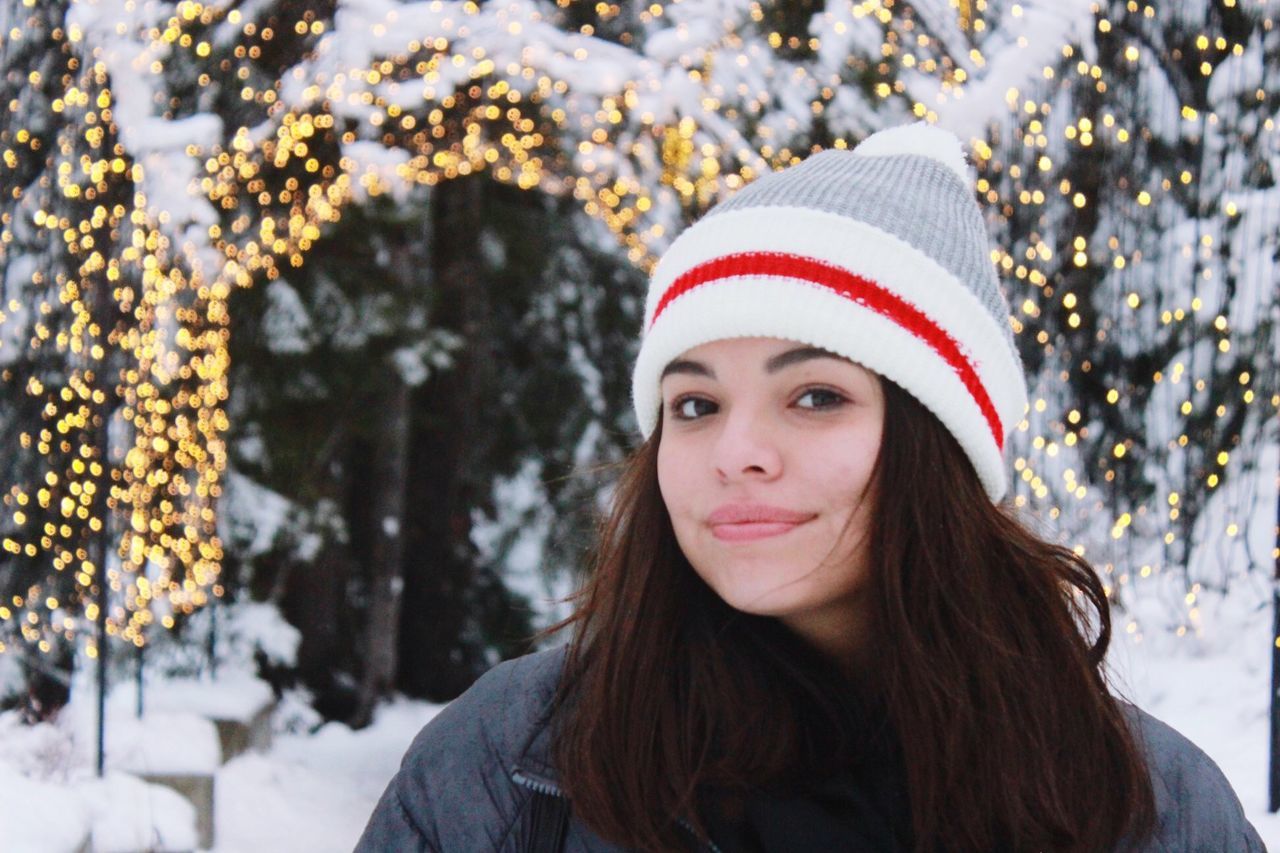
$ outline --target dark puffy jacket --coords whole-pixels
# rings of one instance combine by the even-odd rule
[[[528,849],[532,828],[530,804],[535,791],[561,795],[549,756],[550,740],[545,718],[564,659],[563,646],[502,663],[483,676],[469,690],[439,713],[416,737],[374,811],[356,848],[359,853],[384,851],[439,851],[443,853],[517,852]],[[1266,852],[1222,771],[1207,755],[1176,731],[1137,708],[1125,704],[1147,750],[1158,813],[1158,828],[1142,853]],[[618,851],[575,818],[570,820],[563,849],[569,853]]]

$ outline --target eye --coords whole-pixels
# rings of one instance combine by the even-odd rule
[[[837,392],[824,388],[812,388],[807,390],[796,400],[796,404],[802,409],[819,410],[834,409],[848,402],[847,398]],[[802,404],[806,400],[810,400],[810,404]]]
[[[716,408],[715,404],[706,398],[695,396],[684,396],[673,400],[669,407],[672,417],[677,420],[688,421],[695,420],[707,414],[713,413]]]

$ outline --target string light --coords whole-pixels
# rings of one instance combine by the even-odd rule
[[[960,29],[973,40],[966,53],[933,34],[912,8],[887,0],[867,0],[822,10],[822,38],[789,27],[780,6],[755,3],[707,31],[681,3],[592,4],[591,21],[569,28],[532,6],[435,0],[366,10],[348,6],[336,20],[294,7],[253,17],[234,3],[181,1],[155,20],[131,4],[123,21],[71,14],[63,24],[23,0],[29,17],[7,35],[16,42],[46,39],[63,66],[30,70],[26,85],[46,92],[60,130],[52,137],[33,126],[0,130],[0,161],[9,197],[0,204],[0,249],[13,257],[46,240],[66,263],[31,270],[29,291],[42,297],[0,307],[32,330],[24,356],[39,371],[3,367],[5,384],[19,383],[31,424],[12,449],[34,473],[4,490],[0,545],[8,559],[26,561],[32,582],[0,608],[0,621],[42,649],[56,636],[71,639],[98,615],[89,592],[105,580],[113,591],[107,630],[133,644],[218,596],[223,551],[215,519],[226,463],[229,298],[235,289],[288,274],[352,203],[481,172],[522,189],[572,195],[616,234],[632,263],[648,268],[683,223],[762,173],[798,161],[815,146],[848,147],[864,134],[863,117],[893,101],[900,113],[936,121],[934,106],[915,99],[900,72],[936,81],[941,97],[959,97],[985,66],[986,0],[952,0]],[[1065,44],[1057,61],[1043,68],[1040,92],[1009,89],[1007,136],[973,141],[980,196],[999,220],[1039,216],[1058,198],[1081,216],[1094,216],[1099,202],[1055,158],[1060,141],[1081,150],[1132,151],[1147,143],[1150,128],[1126,126],[1119,110],[1081,112],[1061,94],[1082,87],[1102,98],[1124,90],[1112,73]],[[1064,346],[1049,319],[1104,341],[1109,330],[1055,274],[1061,258],[1083,274],[1122,276],[1149,263],[1130,235],[1054,234],[1036,229],[992,255],[1014,298],[1014,328],[1053,357]],[[1103,454],[1106,471],[1089,471],[1081,460],[1106,431],[1078,407],[1064,417],[1039,405],[1018,428],[1026,443],[1015,464],[1019,505],[1037,502],[1054,518],[1093,511],[1120,464],[1146,451],[1138,437],[1123,437]],[[1222,304],[1166,306],[1126,287],[1123,321],[1182,328],[1208,310],[1223,319],[1214,344],[1223,356],[1239,349],[1239,336]],[[1186,168],[1123,188],[1138,209],[1199,189],[1196,173]],[[1099,36],[1117,40],[1156,15],[1152,7],[1130,3],[1097,13]],[[1154,516],[1174,527],[1188,508],[1170,492],[1168,508],[1128,507],[1113,517],[1115,542]],[[1208,405],[1200,366],[1171,372],[1183,416]],[[1240,51],[1222,35],[1207,32],[1195,44],[1202,77]],[[1277,408],[1274,377],[1250,376],[1231,391],[1246,405]],[[189,126],[201,92],[218,92],[233,128]],[[1161,60],[1135,40],[1120,43],[1121,71]],[[184,126],[190,139],[176,151],[138,133],[141,127],[173,132]],[[1176,110],[1177,121],[1198,125],[1217,119],[1208,104],[1186,104]],[[1191,249],[1201,276],[1213,272],[1213,244]],[[40,579],[48,568],[74,577],[73,595]],[[1243,196],[1227,201],[1223,215],[1236,220],[1249,210]],[[91,544],[104,538],[112,544],[105,566],[94,561]],[[1200,480],[1211,489],[1227,475],[1225,460]],[[648,33],[646,54],[629,49],[636,26]],[[166,101],[182,73],[195,93]],[[1093,364],[1077,350],[1067,368],[1089,374]],[[858,47],[869,27],[880,35],[878,52]],[[1114,408],[1133,393],[1126,386],[1107,395]]]
[[[1274,365],[1275,332],[1263,321],[1277,306],[1267,244],[1280,229],[1280,195],[1270,191],[1264,152],[1274,150],[1274,99],[1256,98],[1251,66],[1238,61],[1252,43],[1251,63],[1273,62],[1276,48],[1264,9],[1238,20],[1249,29],[1233,45],[1216,13],[1209,16],[1208,31],[1195,37],[1194,77],[1212,79],[1213,96],[1197,81],[1184,89],[1161,80],[1181,74],[1180,56],[1158,55],[1151,30],[1184,25],[1134,1],[1095,6],[1099,51],[1115,51],[1123,62],[1096,64],[1064,45],[1060,62],[1045,67],[1041,86],[1008,89],[1009,118],[998,129],[999,147],[975,141],[979,192],[1008,238],[993,257],[1009,288],[1018,336],[1035,335],[1046,370],[1037,380],[1097,389],[1094,399],[1066,400],[1067,413],[1033,409],[1015,436],[1017,503],[1057,519],[1070,536],[1089,538],[1099,519],[1110,521],[1110,541],[1099,544],[1116,565],[1142,564],[1141,579],[1179,576],[1194,590],[1197,572],[1219,571],[1216,565],[1191,565],[1193,538],[1222,557],[1220,564],[1266,560],[1241,542],[1239,518],[1256,502],[1255,454],[1238,455],[1233,448],[1274,434],[1277,375]],[[1229,519],[1214,529],[1197,528],[1209,497],[1230,481],[1234,488],[1218,500]],[[1181,637],[1198,634],[1198,610],[1187,600]],[[1216,150],[1229,139],[1231,166],[1224,168],[1196,149]],[[1241,199],[1248,197],[1250,224],[1240,227]],[[1055,193],[1068,204],[1038,208]],[[1178,101],[1179,91],[1196,93],[1191,104]],[[1265,387],[1246,398],[1241,387]],[[1115,584],[1107,594],[1120,596],[1124,584]]]

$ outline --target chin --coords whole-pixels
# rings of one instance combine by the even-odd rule
[[[774,589],[754,588],[737,588],[728,590],[716,589],[717,593],[729,606],[738,611],[758,616],[781,617],[793,612],[800,607],[800,603],[792,599],[786,594]]]

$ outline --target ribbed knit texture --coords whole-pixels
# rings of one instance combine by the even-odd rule
[[[867,223],[901,239],[938,262],[972,292],[999,323],[1011,352],[1018,358],[1008,318],[1008,306],[1000,292],[985,224],[971,191],[949,167],[922,155],[860,156],[850,151],[828,150],[813,155],[796,166],[761,177],[707,213],[704,219],[731,211],[755,207],[775,207],[783,217],[787,207],[800,207],[826,211]]]
[[[795,166],[762,177],[723,202],[678,237],[655,268],[646,302],[644,338],[633,372],[632,396],[640,429],[648,437],[657,425],[661,400],[659,378],[666,363],[702,343],[733,337],[773,337],[815,345],[867,367],[911,393],[948,428],[970,460],[992,500],[1001,499],[1009,483],[1003,453],[1005,439],[1026,412],[1026,382],[991,253],[991,246],[959,140],[944,130],[920,124],[881,131],[865,140],[866,152],[834,150],[817,153]]]

